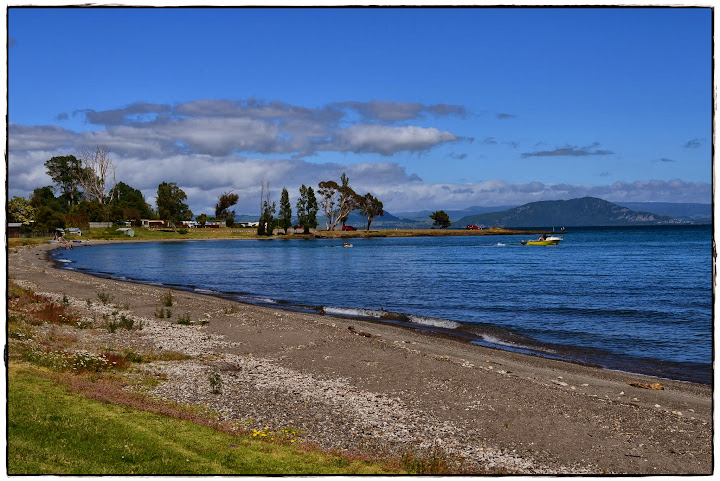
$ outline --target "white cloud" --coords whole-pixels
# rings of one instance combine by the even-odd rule
[[[436,128],[425,128],[414,126],[388,126],[373,124],[367,125],[355,125],[336,133],[334,140],[330,143],[320,148],[324,150],[335,150],[358,153],[378,153],[388,156],[400,151],[422,151],[442,143],[456,141],[458,137],[447,131],[441,131]]]
[[[709,183],[652,180],[594,186],[565,184],[517,183],[495,180],[471,184],[433,183],[432,179],[422,179],[393,162],[391,156],[399,152],[427,151],[441,144],[465,140],[451,132],[434,127],[363,122],[386,122],[464,114],[462,107],[447,105],[426,106],[414,103],[380,102],[333,104],[314,109],[277,102],[214,100],[193,101],[176,106],[140,103],[108,111],[84,111],[89,120],[104,125],[103,129],[78,133],[56,126],[27,126],[11,123],[9,127],[8,179],[10,195],[26,196],[35,188],[51,184],[43,163],[54,156],[75,154],[82,146],[100,144],[107,145],[117,168],[117,179],[141,190],[151,203],[158,184],[164,181],[177,183],[187,194],[191,209],[196,213],[210,212],[221,193],[231,190],[240,195],[237,213],[257,213],[260,183],[269,180],[275,199],[286,186],[294,202],[301,184],[316,187],[319,181],[338,178],[345,171],[357,193],[371,192],[383,201],[388,211],[431,209],[457,209],[475,205],[496,205],[519,204],[539,200],[567,199],[585,196],[596,196],[612,201],[711,202],[711,187]],[[302,159],[320,151],[331,151],[356,154],[373,153],[388,156],[387,162],[369,162],[361,154],[350,164],[312,162]],[[595,155],[604,154],[593,145],[581,148]],[[348,117],[346,110],[352,110],[359,115]]]

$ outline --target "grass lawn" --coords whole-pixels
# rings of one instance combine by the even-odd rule
[[[10,363],[8,386],[7,450],[8,474],[100,474],[111,475],[142,474],[146,475],[275,474],[295,475],[308,474],[386,474],[398,471],[379,465],[304,449],[283,442],[257,439],[246,433],[234,436],[194,423],[130,408],[126,406],[99,402],[74,394],[44,375],[43,369],[24,364]]]

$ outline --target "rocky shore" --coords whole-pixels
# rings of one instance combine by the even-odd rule
[[[184,360],[155,362],[143,366],[160,381],[151,394],[186,404],[202,404],[251,429],[292,427],[298,434],[298,443],[310,442],[329,449],[396,455],[407,452],[442,453],[461,470],[534,474],[711,474],[713,469],[712,432],[712,387],[611,371],[481,347],[458,340],[393,325],[270,309],[185,291],[173,291],[173,319],[160,319],[155,315],[169,289],[100,278],[53,267],[46,255],[52,246],[10,248],[8,255],[8,274],[10,281],[65,301],[91,320],[114,308],[97,301],[99,292],[111,296],[113,305],[143,325],[143,329],[96,332],[77,330],[87,349],[111,345],[156,351],[171,350],[193,357]],[[176,324],[179,315],[187,315],[192,325]]]

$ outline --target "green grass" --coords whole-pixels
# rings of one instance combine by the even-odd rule
[[[200,425],[119,405],[104,403],[73,394],[50,379],[44,378],[40,369],[10,364],[8,380],[7,459],[9,475],[34,474],[100,474],[111,475],[142,474],[147,475],[278,474],[292,475],[311,474],[387,474],[392,471],[380,465],[330,455],[285,444],[253,439],[249,432],[234,436]]]

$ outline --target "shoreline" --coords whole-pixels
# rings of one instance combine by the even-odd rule
[[[36,286],[38,291],[73,298],[78,306],[90,301],[100,289],[127,303],[133,315],[143,319],[149,327],[137,333],[113,333],[114,342],[136,342],[158,349],[168,346],[181,346],[189,352],[211,353],[215,360],[175,362],[162,365],[167,380],[156,389],[156,394],[179,402],[208,404],[231,419],[249,419],[276,425],[283,423],[301,426],[310,442],[331,448],[401,452],[403,447],[427,448],[437,444],[469,465],[494,467],[520,473],[554,474],[571,473],[699,474],[712,472],[712,386],[662,379],[663,391],[652,391],[631,387],[627,382],[657,382],[657,378],[609,370],[486,347],[383,322],[283,310],[215,297],[209,294],[174,289],[178,313],[188,311],[193,319],[208,319],[207,326],[182,326],[152,317],[159,298],[171,288],[109,279],[71,270],[55,269],[46,257],[53,245],[32,248],[20,247],[8,250],[8,273],[12,280]],[[231,395],[215,399],[200,388],[208,382],[202,373],[223,367],[221,373]]]
[[[114,281],[153,286],[206,295],[243,304],[285,311],[319,315],[351,321],[360,320],[367,322],[400,326],[406,329],[416,329],[428,335],[445,336],[458,342],[468,343],[487,348],[530,356],[561,361],[630,375],[647,376],[662,380],[693,383],[712,386],[712,368],[710,374],[698,373],[659,372],[662,362],[655,360],[655,365],[648,362],[634,371],[625,368],[624,364],[611,356],[604,356],[599,352],[585,358],[573,353],[578,353],[582,349],[575,346],[548,344],[540,344],[534,347],[529,345],[516,347],[486,341],[482,334],[470,332],[473,328],[473,324],[447,319],[437,319],[458,325],[455,328],[417,322],[409,319],[414,316],[425,317],[418,314],[342,306],[306,305],[290,303],[282,299],[246,296],[235,292],[225,292],[193,286],[154,283],[132,278],[117,278],[111,274],[73,269],[53,258],[53,252],[61,249],[60,245],[49,244],[56,247],[49,249],[46,253],[48,260],[58,269],[77,272],[96,277]],[[96,240],[81,242],[77,247],[123,243],[152,242],[176,242],[242,240],[270,240],[274,238],[262,239],[237,239],[209,238],[207,239],[164,239],[160,240],[142,239]],[[326,309],[346,311],[361,311],[377,313],[377,317],[370,314],[349,314],[326,312]],[[548,349],[550,353],[543,352]]]

